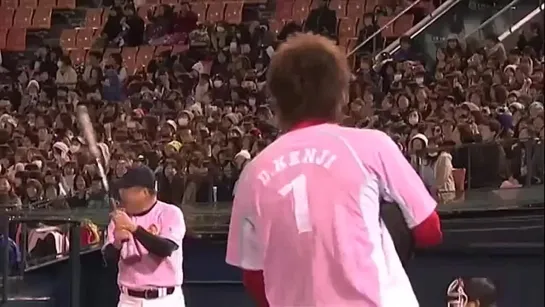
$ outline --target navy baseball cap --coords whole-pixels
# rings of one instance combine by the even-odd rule
[[[154,172],[148,167],[144,165],[139,166],[135,166],[128,168],[126,173],[120,178],[118,185],[119,188],[122,189],[137,187],[147,188],[154,191],[156,190],[156,180]]]

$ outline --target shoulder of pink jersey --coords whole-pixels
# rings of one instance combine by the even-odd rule
[[[160,211],[162,215],[166,215],[164,214],[171,215],[178,215],[183,216],[183,212],[182,212],[181,208],[175,205],[160,201],[159,202],[158,200],[156,205]]]

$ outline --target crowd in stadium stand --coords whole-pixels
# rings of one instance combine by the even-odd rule
[[[232,200],[235,183],[242,168],[256,155],[282,133],[274,124],[274,103],[265,90],[267,66],[278,44],[298,30],[312,30],[337,39],[339,30],[335,11],[320,6],[310,12],[309,22],[303,28],[297,23],[287,23],[277,34],[267,20],[236,24],[220,21],[214,24],[204,23],[188,2],[177,6],[162,5],[142,11],[131,3],[116,0],[111,4],[108,17],[84,63],[76,63],[78,58],[59,47],[45,46],[38,49],[28,65],[13,66],[2,62],[1,73],[11,79],[0,88],[0,205],[5,208],[21,208],[47,206],[62,208],[93,208],[107,206],[95,162],[85,149],[86,143],[78,129],[74,112],[78,104],[86,105],[94,122],[103,162],[113,186],[131,164],[145,163],[157,171],[159,199],[170,203],[227,202]],[[354,69],[349,94],[340,122],[346,126],[384,130],[393,138],[420,174],[432,193],[444,204],[456,200],[471,174],[471,188],[519,187],[527,183],[543,182],[543,146],[527,146],[544,137],[543,76],[543,38],[539,26],[533,25],[520,35],[518,45],[507,50],[494,34],[487,35],[482,46],[468,44],[452,34],[438,50],[433,63],[426,63],[409,37],[400,37],[401,48],[394,56],[369,54],[375,50],[366,46],[351,59]],[[159,46],[146,63],[125,63],[128,54],[113,48],[141,46],[140,51]],[[360,43],[377,28],[377,15],[368,12],[359,39]],[[456,145],[482,143],[478,150]],[[384,11],[400,12],[395,6]]]

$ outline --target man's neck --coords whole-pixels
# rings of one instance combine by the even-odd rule
[[[157,198],[155,196],[153,197],[139,205],[138,207],[133,210],[131,210],[130,214],[134,216],[134,215],[138,216],[139,215],[143,215],[150,211],[157,202]]]

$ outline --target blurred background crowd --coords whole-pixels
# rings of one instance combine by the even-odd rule
[[[81,37],[67,38],[74,29],[63,31],[59,45],[42,45],[23,57],[4,52],[1,64],[0,114],[0,205],[4,208],[52,207],[57,208],[94,208],[107,206],[94,161],[87,151],[75,119],[75,108],[83,103],[90,111],[109,179],[114,184],[130,165],[144,163],[157,171],[159,200],[177,204],[191,203],[227,202],[232,200],[234,186],[243,166],[282,133],[275,125],[274,104],[266,91],[267,66],[278,44],[298,31],[312,31],[336,39],[342,48],[360,47],[347,58],[354,67],[348,102],[343,109],[341,125],[383,130],[393,138],[421,176],[431,192],[445,205],[460,198],[469,185],[473,188],[517,187],[543,181],[543,146],[535,146],[544,137],[543,87],[543,34],[539,23],[526,24],[514,46],[504,46],[496,33],[486,32],[482,41],[464,41],[459,34],[449,34],[437,48],[435,59],[426,58],[418,45],[408,36],[399,36],[400,50],[393,54],[379,52],[392,38],[380,31],[385,19],[407,11],[414,25],[439,4],[423,0],[416,5],[402,1],[388,1],[357,17],[359,32],[347,37],[345,24],[351,19],[345,2],[345,16],[339,16],[339,2],[313,1],[303,17],[297,20],[294,7],[292,21],[258,18],[242,23],[241,12],[223,5],[223,18],[215,19],[208,6],[205,17],[199,3],[154,4],[115,0],[102,2],[98,19],[87,16],[86,21],[97,28],[87,39],[88,48],[78,48]]]
[[[274,103],[266,90],[267,67],[275,49],[289,36],[301,31],[313,31],[337,41],[353,68],[348,100],[338,121],[345,126],[383,130],[394,140],[442,206],[464,201],[468,188],[515,188],[544,183],[544,93],[543,24],[530,22],[513,34],[517,38],[508,45],[489,27],[479,32],[480,40],[470,39],[454,17],[446,35],[435,34],[431,57],[430,44],[406,34],[443,3],[439,1],[332,1],[314,0],[276,1],[274,17],[260,12],[271,5],[267,2],[223,2],[133,1],[118,0],[84,4],[83,27],[57,29],[56,22],[72,24],[82,6],[70,0],[47,1],[22,0],[16,4],[3,0],[0,15],[11,13],[12,28],[0,24],[0,207],[4,210],[51,208],[55,209],[108,208],[108,196],[103,192],[95,161],[88,152],[75,118],[76,106],[85,104],[95,127],[102,161],[112,187],[131,165],[146,164],[156,171],[159,200],[175,204],[230,203],[238,175],[247,163],[282,133],[275,124]],[[30,233],[28,250],[35,255],[59,254],[66,250],[66,239],[59,228]],[[57,31],[56,39],[41,39],[30,49],[20,45],[21,22],[47,29],[47,15],[49,19],[49,33]],[[97,227],[87,220],[81,243],[92,244],[99,241]],[[20,237],[20,227],[9,232],[16,242]],[[29,10],[34,18],[20,19],[20,14]],[[399,50],[383,49],[398,42]],[[39,10],[50,10],[42,20]]]

